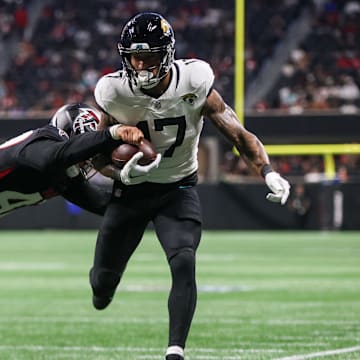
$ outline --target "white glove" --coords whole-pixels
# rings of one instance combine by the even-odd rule
[[[283,205],[285,204],[288,198],[290,191],[290,186],[289,182],[280,176],[281,175],[276,172],[272,171],[265,175],[265,180],[266,184],[272,192],[267,194],[266,199],[272,202],[280,202],[282,206]]]
[[[161,154],[159,153],[154,161],[147,165],[139,165],[138,162],[143,156],[143,152],[137,152],[124,166],[120,172],[120,178],[124,185],[132,185],[140,183],[145,181],[144,177],[153,169],[158,167],[161,160]]]

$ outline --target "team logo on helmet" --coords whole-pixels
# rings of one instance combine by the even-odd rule
[[[155,26],[154,24],[153,26],[151,22],[149,22],[147,29],[150,33],[151,32],[154,31],[157,27],[156,23]]]
[[[162,18],[160,22],[161,26],[161,30],[162,29],[164,34],[166,35],[170,35],[171,31],[170,33],[170,26],[168,22],[163,18]]]
[[[82,133],[96,131],[98,126],[99,120],[96,114],[90,109],[83,108],[79,108],[79,113],[75,119],[73,123],[73,130],[75,134],[80,134]]]

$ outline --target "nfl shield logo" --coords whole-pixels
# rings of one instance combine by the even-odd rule
[[[155,100],[153,104],[154,108],[158,110],[159,109],[161,108],[161,102],[159,100]]]

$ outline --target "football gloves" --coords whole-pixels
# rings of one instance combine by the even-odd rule
[[[266,199],[272,202],[281,203],[281,206],[285,204],[289,196],[290,192],[290,185],[288,181],[281,177],[279,173],[272,171],[265,175],[265,180],[266,184],[272,192],[267,194]]]
[[[161,160],[161,154],[159,153],[154,161],[147,165],[139,165],[138,162],[143,156],[143,152],[137,152],[124,166],[120,172],[120,178],[123,184],[128,185],[133,185],[141,183],[146,181],[146,175],[152,170],[158,167]]]

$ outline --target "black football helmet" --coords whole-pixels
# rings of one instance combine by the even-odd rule
[[[159,14],[152,12],[143,12],[132,17],[125,25],[122,31],[120,41],[118,44],[118,49],[122,59],[123,68],[125,69],[128,77],[134,86],[149,89],[155,87],[160,81],[169,71],[174,60],[175,46],[175,41],[173,29],[164,17]],[[134,53],[141,53],[144,52],[161,53],[161,61],[158,73],[155,77],[149,70],[143,70],[139,72],[135,71],[130,62],[130,56]]]
[[[92,131],[96,131],[99,123],[101,115],[99,111],[93,107],[84,103],[74,103],[70,104],[67,104],[58,109],[52,118],[50,124],[66,132],[69,137],[75,135],[83,133]]]

